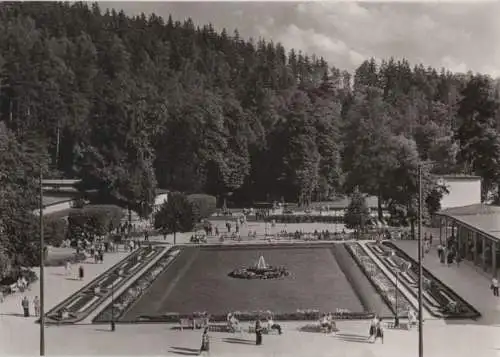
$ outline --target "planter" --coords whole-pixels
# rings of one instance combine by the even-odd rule
[[[135,275],[135,270],[130,270],[140,261],[139,269],[147,264],[165,250],[165,247],[159,246],[154,248],[155,254],[152,254],[148,257],[151,251],[148,246],[139,249],[115,265],[111,268],[65,300],[47,313],[47,323],[51,324],[52,316],[58,316],[57,323],[75,323],[83,319],[106,299],[111,295],[110,285],[114,285],[114,289],[118,289]],[[61,311],[66,311],[75,312],[64,318],[60,319]],[[81,307],[85,307],[84,311],[78,312]],[[102,275],[107,277],[102,279]],[[86,306],[87,302],[91,305]],[[73,304],[76,298],[77,302]]]
[[[116,321],[124,314],[131,305],[134,302],[144,294],[154,281],[172,262],[180,252],[177,248],[173,248],[158,261],[147,271],[142,275],[124,292],[120,295],[100,313],[94,318],[93,322],[109,322],[112,318]]]
[[[394,284],[359,245],[356,243],[346,243],[346,248],[363,272],[371,282],[388,306],[392,312],[396,315],[396,288]],[[408,310],[413,308],[409,301],[400,291],[398,294],[397,315],[400,317],[407,317],[408,313]]]
[[[437,308],[432,306],[428,298],[425,299],[426,304],[429,308],[431,314],[437,317],[452,319],[462,319],[466,318],[475,319],[481,316],[481,315],[472,305],[468,303],[450,288],[443,283],[427,270],[423,268],[424,289],[427,294],[436,302],[440,305]],[[414,274],[418,274],[418,264],[408,255],[390,242],[384,242],[383,245],[394,252],[398,258],[411,264],[411,269]],[[410,289],[412,293],[416,296],[417,292],[415,289]]]

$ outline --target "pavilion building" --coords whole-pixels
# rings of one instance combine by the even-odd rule
[[[444,197],[441,204],[442,210],[435,214],[435,220],[440,230],[440,243],[451,237],[455,238],[460,252],[462,252],[464,260],[469,262],[488,275],[497,277],[500,266],[500,207],[481,203],[481,182],[479,177],[473,176],[443,176],[442,178],[450,193]]]

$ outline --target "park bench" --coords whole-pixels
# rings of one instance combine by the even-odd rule
[[[278,330],[269,328],[265,323],[262,327],[262,333],[265,334],[270,334],[274,332],[276,334],[278,334]],[[248,328],[248,333],[255,333],[255,326],[254,324],[250,324]]]
[[[18,282],[14,283],[10,285],[9,284],[10,293],[15,293],[19,291],[19,289],[17,283]]]
[[[192,319],[186,318],[181,318],[179,322],[180,324],[180,329],[182,332],[184,328],[194,329],[194,324]]]
[[[408,330],[413,326],[410,326],[410,323],[406,321],[400,321],[399,323],[399,327],[396,327],[395,322],[396,321],[389,321],[384,324],[385,328],[390,329],[404,329]],[[418,320],[417,320],[411,325],[418,327]]]

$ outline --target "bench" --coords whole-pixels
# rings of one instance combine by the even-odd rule
[[[180,329],[182,332],[184,328],[194,329],[194,322],[192,319],[184,318],[182,320],[181,318],[179,322],[180,324]]]
[[[10,291],[11,293],[15,293],[19,291],[19,289],[17,283],[18,282],[14,283],[10,285],[9,286]]]
[[[262,326],[262,333],[265,334],[270,334],[274,332],[277,334],[279,333],[277,329],[272,329],[267,326]],[[255,333],[255,325],[251,324],[248,328],[248,333]]]

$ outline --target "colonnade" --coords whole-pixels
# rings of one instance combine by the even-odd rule
[[[493,276],[499,276],[498,272],[500,268],[500,242],[489,236],[469,227],[450,217],[445,216],[440,218],[440,241],[443,245],[450,237],[455,237],[459,253],[463,260],[467,260]]]

